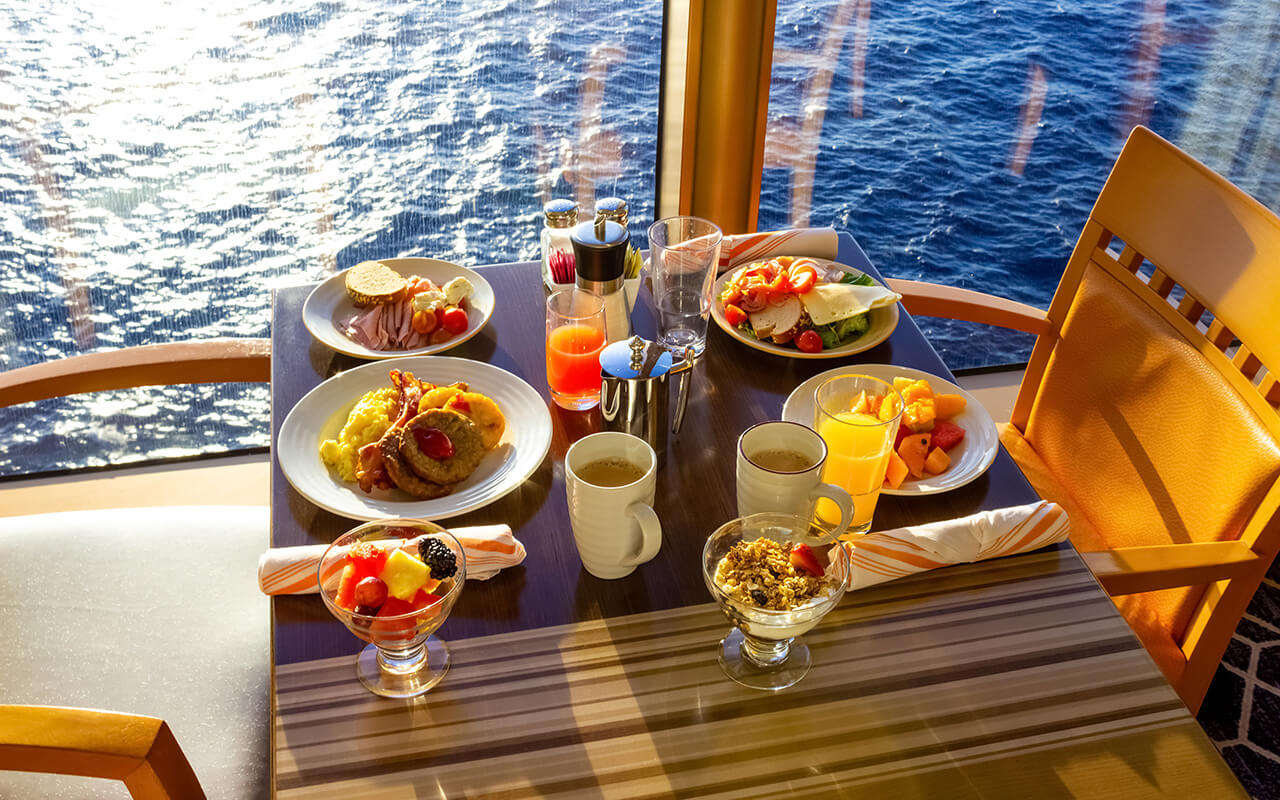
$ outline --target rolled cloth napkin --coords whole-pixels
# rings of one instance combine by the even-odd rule
[[[798,229],[727,236],[722,240],[717,271],[722,272],[740,265],[781,255],[806,256],[831,260],[837,258],[839,241],[837,232],[830,228],[803,228]]]
[[[1036,503],[981,512],[970,516],[922,525],[869,533],[844,542],[850,558],[850,571],[846,588],[853,590],[940,567],[1026,552],[1066,540],[1070,530],[1067,514],[1057,504],[1041,501]]]
[[[317,569],[328,546],[322,544],[268,549],[260,558],[258,570],[259,588],[267,595],[318,593],[319,589],[317,581]],[[494,576],[502,569],[522,563],[526,555],[526,550],[507,525],[463,527],[449,530],[462,545],[466,558],[467,580],[485,580]],[[330,571],[335,574],[343,568],[343,560],[335,559],[330,566]]]

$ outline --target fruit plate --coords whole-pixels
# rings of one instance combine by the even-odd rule
[[[867,375],[892,383],[894,376],[928,380],[935,393],[950,393],[962,395],[966,401],[966,409],[951,420],[966,431],[965,438],[948,453],[952,464],[942,474],[918,480],[907,479],[899,489],[883,488],[882,494],[901,496],[937,494],[964,486],[982,475],[992,464],[999,448],[998,432],[991,416],[975,398],[951,381],[923,371],[901,366],[878,364],[856,364],[823,372],[803,382],[792,392],[784,403],[782,419],[814,427],[814,395],[819,385],[828,379],[841,375]]]
[[[406,350],[375,350],[356,342],[339,328],[340,321],[354,316],[359,310],[345,290],[345,270],[329,277],[310,293],[303,306],[303,323],[316,340],[338,352],[364,359],[386,359],[406,356],[429,355],[446,351],[472,338],[487,324],[493,312],[495,301],[492,286],[477,272],[450,262],[435,259],[414,257],[410,258],[384,259],[378,260],[404,277],[421,276],[441,285],[456,277],[465,277],[475,289],[468,299],[468,328],[445,342]]]
[[[511,373],[481,361],[442,356],[420,356],[401,359],[394,364],[374,363],[362,365],[329,378],[303,397],[283,421],[276,444],[276,453],[286,479],[298,492],[319,507],[344,517],[360,520],[400,517],[437,520],[459,515],[491,503],[521,485],[542,463],[550,447],[553,426],[545,399],[526,382]],[[398,489],[364,493],[356,483],[346,483],[320,460],[319,448],[322,441],[336,438],[357,398],[374,389],[392,386],[388,375],[390,367],[412,373],[421,380],[442,385],[464,380],[475,391],[493,398],[506,418],[506,428],[497,448],[487,453],[476,470],[445,497],[429,500],[416,499]]]
[[[711,314],[717,325],[731,337],[757,350],[793,358],[810,359],[837,358],[865,351],[877,345],[889,337],[898,324],[899,316],[899,303],[869,311],[870,328],[860,337],[839,347],[815,353],[806,353],[789,344],[782,345],[761,341],[745,334],[729,323],[724,315],[723,308],[718,299],[723,288],[736,273],[751,265],[744,265],[720,275],[715,282],[711,304]],[[812,258],[822,271],[837,269],[856,276],[864,274],[860,269],[825,259]],[[877,285],[884,287],[882,282],[877,281]]]

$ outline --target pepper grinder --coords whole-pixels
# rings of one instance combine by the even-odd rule
[[[610,220],[601,218],[593,223],[582,223],[573,228],[570,237],[575,256],[576,284],[579,289],[598,295],[604,299],[606,338],[611,343],[628,338],[631,331],[629,309],[624,290],[624,272],[629,236],[626,228]]]

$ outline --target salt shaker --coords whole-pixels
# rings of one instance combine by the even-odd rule
[[[577,288],[602,296],[605,306],[606,339],[610,343],[626,339],[631,332],[629,307],[624,290],[624,272],[629,235],[624,227],[615,222],[601,218],[594,223],[582,223],[572,229],[570,237],[574,252]]]
[[[544,224],[540,238],[542,271],[545,284],[553,290],[575,282],[574,267],[574,255],[570,239],[571,228],[577,223],[577,206],[573,201],[565,199],[554,199],[544,205]]]

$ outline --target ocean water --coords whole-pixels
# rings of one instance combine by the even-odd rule
[[[0,370],[100,349],[197,337],[267,336],[271,288],[314,280],[368,258],[427,255],[473,264],[536,258],[540,204],[550,196],[629,198],[635,236],[653,217],[662,7],[658,0],[460,0],[432,3],[386,0],[350,5],[310,0],[231,0],[206,9],[160,0],[90,0],[76,5],[5,4],[0,17]],[[1280,203],[1279,3],[1269,0],[1001,3],[922,0],[780,0],[770,114],[777,140],[814,157],[792,161],[772,143],[761,200],[761,230],[801,220],[851,231],[886,275],[953,283],[1044,306],[1128,126],[1142,121],[1199,156],[1275,209]],[[0,476],[267,445],[269,412],[265,387],[222,386],[134,390],[0,409]],[[928,331],[952,367],[1016,361],[1026,354],[1027,338],[932,323]]]

